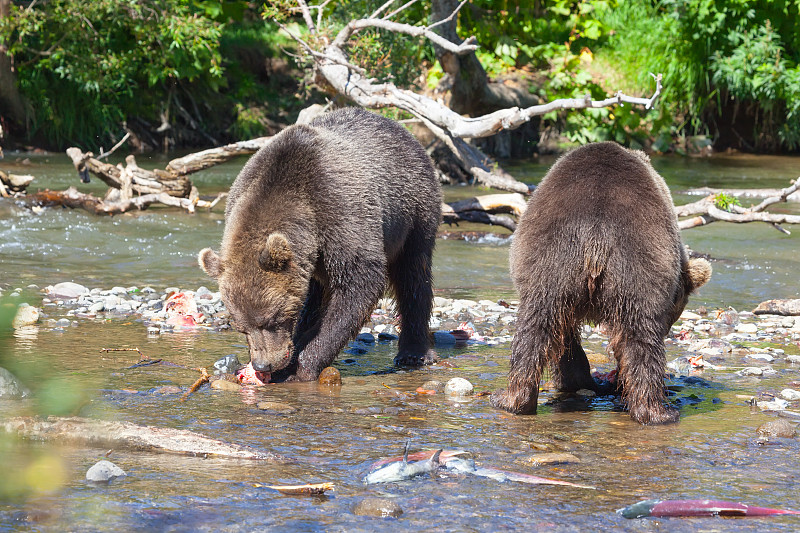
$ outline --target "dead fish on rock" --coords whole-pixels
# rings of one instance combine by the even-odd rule
[[[424,450],[408,455],[408,443],[403,457],[395,457],[381,460],[373,464],[368,475],[363,481],[368,484],[397,481],[403,479],[409,479],[422,473],[433,472],[442,467],[448,471],[459,474],[466,474],[489,478],[500,482],[511,481],[532,484],[540,484],[557,485],[588,489],[595,489],[595,487],[583,485],[561,480],[541,477],[518,472],[485,467],[477,467],[473,460],[462,456],[470,454],[464,450]],[[421,469],[424,467],[428,469],[405,477],[394,479],[401,471],[406,474],[414,470],[405,470],[409,467]],[[384,476],[391,479],[383,480]],[[379,474],[372,479],[373,474]],[[409,459],[415,462],[409,463]]]
[[[442,450],[437,450],[429,459],[409,462],[408,450],[409,442],[407,442],[405,448],[404,455],[402,461],[397,461],[387,462],[375,470],[371,471],[362,481],[366,484],[388,483],[408,480],[423,474],[432,473],[436,472],[441,466],[440,457]]]

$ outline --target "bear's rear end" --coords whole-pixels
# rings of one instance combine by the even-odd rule
[[[630,151],[612,143],[598,143],[573,150],[555,163],[534,193],[517,229],[510,257],[512,276],[521,301],[517,330],[513,343],[508,391],[496,393],[492,400],[497,406],[518,413],[536,413],[539,383],[545,364],[552,369],[554,381],[561,390],[598,389],[580,343],[579,326],[585,321],[606,324],[611,333],[610,346],[619,364],[619,383],[632,417],[642,423],[663,423],[677,420],[678,412],[664,405],[663,381],[665,362],[663,338],[684,307],[689,293],[707,281],[710,268],[706,262],[690,264],[682,246],[669,190],[643,153]]]

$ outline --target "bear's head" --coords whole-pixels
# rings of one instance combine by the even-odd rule
[[[712,273],[712,268],[710,264],[707,260],[700,258],[695,258],[688,261],[685,269],[681,274],[681,282],[674,300],[673,315],[670,324],[675,323],[679,318],[686,306],[689,296],[695,291],[709,281]]]
[[[272,233],[268,237],[262,250],[247,254],[223,253],[219,255],[209,248],[200,251],[198,261],[201,268],[209,275],[218,281],[222,298],[230,314],[232,326],[246,336],[253,368],[258,372],[268,374],[284,368],[290,363],[293,349],[292,338],[294,328],[307,292],[308,282],[298,265],[287,238],[282,233]]]

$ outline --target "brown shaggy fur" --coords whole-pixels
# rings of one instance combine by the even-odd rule
[[[314,380],[360,329],[390,281],[396,297],[401,318],[398,365],[419,365],[434,359],[429,347],[428,323],[432,306],[431,260],[440,216],[441,192],[430,158],[412,135],[395,122],[360,109],[345,109],[320,116],[307,126],[297,125],[287,128],[249,160],[231,187],[226,210],[226,224],[220,254],[205,248],[199,255],[200,266],[217,281],[235,326],[246,335],[254,369],[274,373],[272,379]]]
[[[631,417],[642,424],[657,424],[678,421],[678,411],[665,405],[664,380],[666,359],[663,340],[685,307],[689,294],[708,281],[712,269],[706,260],[689,260],[682,244],[669,190],[643,152],[628,150],[610,142],[586,145],[569,152],[555,163],[532,196],[516,232],[510,256],[512,278],[520,297],[520,309],[513,343],[508,389],[493,394],[493,405],[515,413],[536,413],[540,379],[545,365],[550,365],[554,380],[561,390],[574,391],[583,388],[599,390],[580,342],[579,327],[585,321],[606,324],[610,330],[610,347],[618,363],[618,383]]]

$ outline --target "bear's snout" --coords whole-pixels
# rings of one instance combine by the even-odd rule
[[[279,330],[255,329],[246,334],[253,368],[259,372],[271,373],[284,369],[289,365],[293,348],[290,333]]]

